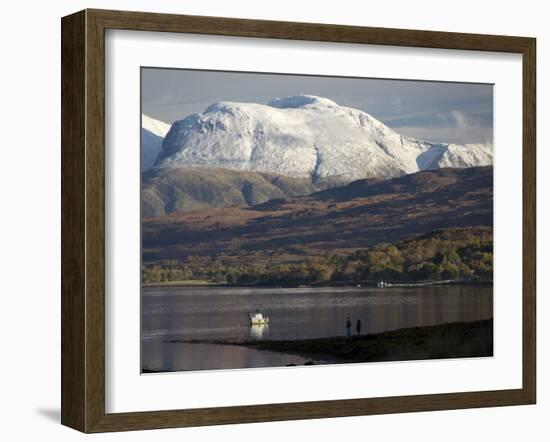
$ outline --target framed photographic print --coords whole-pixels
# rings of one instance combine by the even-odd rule
[[[87,10],[62,18],[62,423],[85,432],[96,432],[529,404],[536,401],[535,276],[535,39],[529,38],[96,10]]]

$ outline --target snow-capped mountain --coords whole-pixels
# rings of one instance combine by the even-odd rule
[[[219,102],[208,107],[204,113],[194,114],[173,124],[163,143],[162,150],[156,162],[155,167],[186,166],[204,166],[274,173],[295,177],[310,177],[314,180],[321,178],[338,177],[350,180],[371,177],[393,177],[428,169],[444,167],[463,167],[491,165],[493,156],[491,144],[462,145],[422,141],[401,135],[363,111],[339,105],[327,98],[305,95],[273,99],[266,105],[253,103]]]
[[[161,150],[163,140],[170,129],[170,125],[161,121],[152,118],[142,113],[141,141],[142,151],[141,164],[142,162],[142,170],[149,169],[154,164],[157,157]]]

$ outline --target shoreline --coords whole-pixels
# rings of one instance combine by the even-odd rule
[[[468,322],[456,322],[422,327],[406,328],[361,336],[317,338],[291,341],[272,340],[268,341],[244,342],[239,344],[250,348],[294,354],[309,358],[328,360],[337,363],[364,362],[380,362],[456,358],[481,357],[493,356],[493,319]]]
[[[187,287],[189,288],[202,287],[246,289],[257,288],[259,289],[266,288],[302,289],[307,288],[347,288],[354,289],[377,288],[377,282],[372,281],[344,282],[340,283],[332,281],[330,284],[321,283],[308,285],[272,285],[266,284],[240,285],[225,283],[219,283],[204,281],[167,281],[169,282],[147,283],[140,284],[142,288],[169,287]],[[453,285],[476,286],[493,286],[493,281],[444,280],[435,280],[433,281],[401,281],[392,283],[388,286],[381,288],[424,287]]]
[[[252,348],[298,355],[307,358],[328,360],[337,363],[364,362],[381,362],[457,358],[486,357],[493,356],[493,319],[475,321],[448,323],[430,326],[398,329],[396,330],[361,336],[319,338],[289,341],[276,340],[249,342],[244,342],[237,344]]]
[[[209,344],[233,346],[242,346],[258,350],[295,355],[310,360],[321,360],[328,364],[401,361],[458,358],[493,357],[493,319],[476,321],[448,323],[421,327],[405,328],[367,335],[346,337],[342,336],[296,340],[234,341],[206,340],[193,339],[189,340],[174,339],[163,341],[167,343],[198,344]]]

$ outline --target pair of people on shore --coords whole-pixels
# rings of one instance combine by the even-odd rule
[[[351,318],[348,316],[346,320],[346,331],[347,337],[351,337],[351,327],[352,325]],[[356,324],[356,328],[357,336],[360,336],[362,327],[361,321],[362,320],[358,319]]]

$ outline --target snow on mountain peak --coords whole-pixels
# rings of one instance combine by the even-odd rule
[[[170,125],[166,123],[156,119],[150,117],[142,113],[142,128],[147,130],[160,137],[164,138],[170,129]]]
[[[267,105],[273,107],[281,109],[302,108],[307,106],[314,107],[318,107],[322,106],[327,107],[338,107],[338,104],[331,100],[327,98],[310,95],[299,95],[295,96],[291,96],[271,99]]]
[[[155,167],[186,166],[205,166],[276,173],[289,176],[318,178],[337,177],[351,180],[369,177],[393,177],[428,169],[443,167],[466,167],[492,164],[492,145],[461,145],[421,141],[400,135],[382,123],[363,111],[339,105],[328,98],[306,95],[298,95],[273,99],[266,104],[231,102],[217,102],[208,107],[204,113],[193,114],[173,124],[163,143],[162,150],[156,162]]]
[[[163,141],[170,128],[170,125],[159,120],[154,119],[144,114],[142,114],[141,124],[142,122],[141,133],[141,145],[142,153],[141,157],[142,161],[142,170],[146,170],[154,164],[161,150]]]

